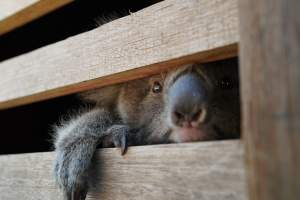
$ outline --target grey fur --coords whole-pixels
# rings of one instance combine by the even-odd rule
[[[84,199],[88,189],[92,186],[92,182],[94,177],[93,171],[94,159],[94,155],[97,145],[104,147],[118,146],[122,148],[122,153],[125,153],[127,145],[134,145],[177,142],[199,140],[208,140],[234,138],[239,137],[239,97],[238,78],[236,69],[237,63],[231,60],[225,62],[226,66],[222,66],[224,62],[209,64],[205,66],[197,64],[184,66],[147,78],[99,89],[81,94],[83,100],[96,102],[96,107],[83,114],[81,114],[62,124],[56,128],[55,148],[56,156],[54,170],[57,182],[61,187],[65,195],[65,199]],[[206,116],[204,121],[195,121],[197,130],[201,130],[201,136],[182,138],[182,129],[176,124],[172,118],[173,108],[169,93],[170,89],[179,78],[185,74],[191,74],[200,78],[203,87],[208,95],[203,102],[199,102],[206,112]],[[224,87],[220,81],[225,76],[230,77],[234,84],[229,88]],[[162,91],[157,93],[152,91],[154,83],[159,83],[162,87]],[[190,104],[186,100],[181,104]]]

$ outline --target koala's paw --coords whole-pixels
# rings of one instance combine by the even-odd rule
[[[115,147],[119,147],[121,150],[121,155],[125,155],[125,154],[127,151],[128,147],[128,143],[129,127],[125,125],[115,125],[111,127],[107,130],[108,137],[109,136],[111,141]]]
[[[55,166],[54,171],[57,182],[64,193],[64,200],[84,200],[86,196],[88,189],[89,168],[90,162],[90,158],[84,158],[81,153],[73,150],[65,149],[67,150],[57,152],[57,156],[55,162]],[[69,148],[74,148],[73,146]]]

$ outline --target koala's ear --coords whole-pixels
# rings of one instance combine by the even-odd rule
[[[118,85],[114,85],[101,88],[85,92],[81,93],[78,95],[80,99],[87,102],[94,103],[98,106],[102,106],[106,107],[107,106],[111,106],[115,104],[119,95],[122,85],[123,84],[116,84]]]

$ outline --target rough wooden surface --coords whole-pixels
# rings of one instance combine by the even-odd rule
[[[236,56],[237,54],[238,31],[237,0],[226,0],[222,1],[216,0],[188,0],[184,1],[178,0],[166,0],[123,18],[119,19],[88,32],[69,38],[65,40],[0,63],[0,109],[11,107],[93,88],[110,84],[147,76],[158,72],[167,67],[174,66],[189,62],[215,60]]]
[[[101,175],[101,179],[94,177],[97,181],[97,188],[88,194],[88,199],[116,200],[121,199],[127,199],[136,200],[140,199],[151,200],[164,199],[168,200],[197,199],[221,200],[225,199],[236,200],[242,200],[247,199],[245,189],[246,189],[244,173],[242,143],[237,140],[235,141],[223,141],[181,144],[160,145],[133,147],[131,146],[125,158],[120,155],[119,149],[103,149],[98,152],[98,161],[103,164],[99,168]],[[19,199],[26,200],[38,199],[49,200],[51,199],[56,200],[61,199],[61,194],[55,185],[51,172],[52,162],[54,155],[51,153],[41,153],[17,155],[0,156],[0,199],[11,200],[15,200]]]
[[[300,20],[299,16],[300,4],[300,0],[288,0],[284,1],[276,0],[240,0],[240,21],[241,39],[240,46],[242,93],[243,117],[243,132],[247,150],[247,163],[249,174],[249,191],[250,199],[257,200],[280,200],[284,199],[293,200],[300,200],[300,147],[299,143],[300,139],[300,34]]]
[[[0,3],[0,36],[6,33],[40,17],[52,11],[69,3],[74,0],[2,0]]]

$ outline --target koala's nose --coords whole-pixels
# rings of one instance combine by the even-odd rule
[[[174,110],[171,117],[173,122],[174,123],[182,127],[187,128],[193,127],[197,127],[198,124],[203,122],[205,118],[206,114],[206,110],[204,109],[199,109],[198,111],[185,113],[177,110]]]
[[[169,93],[169,98],[171,119],[174,124],[178,126],[187,127],[185,128],[192,127],[196,127],[200,123],[204,122],[206,117],[207,111],[205,106],[208,100],[208,92],[205,87],[205,83],[198,75],[191,73],[180,76],[177,80],[176,80],[170,88]]]

